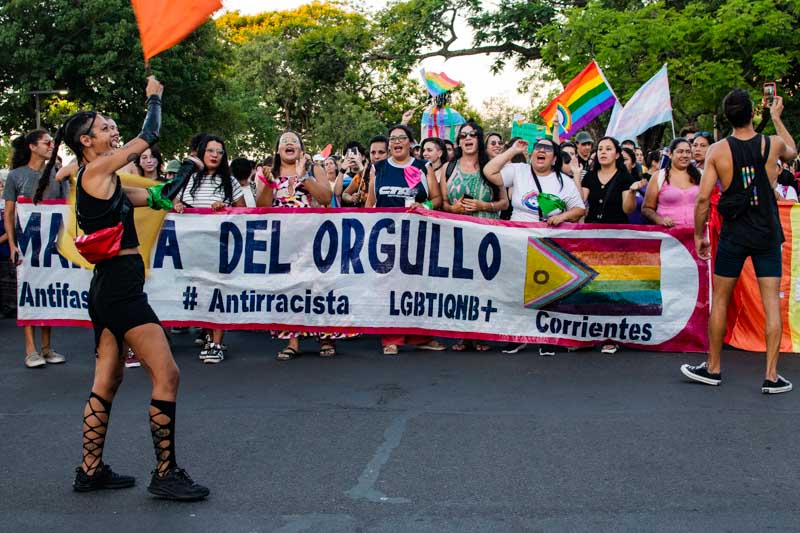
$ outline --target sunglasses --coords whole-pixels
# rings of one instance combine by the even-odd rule
[[[292,144],[296,145],[300,144],[298,140],[295,138],[280,138],[279,143],[280,145]]]
[[[205,152],[206,153],[214,155],[224,155],[225,151],[221,149],[217,149],[211,148],[213,149],[206,149]]]
[[[490,146],[501,146],[503,145],[502,141],[492,140],[493,141],[489,141],[488,144]]]
[[[536,142],[533,147],[533,151],[535,151],[540,150],[545,152],[552,153],[554,152],[554,146],[548,143],[544,143]]]
[[[42,144],[46,146],[52,146],[54,145],[54,141],[51,139],[49,140],[42,140],[37,142],[37,144]]]
[[[711,133],[707,131],[703,131],[695,134],[695,138],[700,137],[702,137],[712,142],[713,138],[713,137]]]
[[[459,133],[459,138],[461,139],[465,139],[469,137],[476,138],[479,134],[475,131],[471,131],[467,132],[463,132]]]

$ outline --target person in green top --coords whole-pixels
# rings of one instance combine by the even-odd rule
[[[470,215],[476,217],[498,219],[501,211],[507,209],[509,204],[506,190],[489,182],[483,173],[483,169],[489,159],[487,152],[482,128],[471,120],[461,126],[457,136],[457,146],[453,160],[448,163],[439,183],[443,199],[443,209],[450,213]],[[454,351],[465,351],[470,347],[468,341],[460,339],[450,348]],[[476,351],[488,351],[491,347],[483,342],[475,341],[473,346]]]
[[[444,200],[443,209],[450,213],[471,215],[482,218],[499,218],[499,213],[508,207],[508,197],[504,188],[500,188],[488,181],[483,173],[483,169],[488,160],[482,128],[473,121],[469,121],[460,127],[457,138],[458,144],[454,158],[447,166],[446,172],[440,181],[440,186]]]

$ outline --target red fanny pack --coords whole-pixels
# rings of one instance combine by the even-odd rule
[[[95,264],[101,261],[112,258],[117,255],[121,248],[121,242],[123,231],[123,225],[121,221],[115,226],[102,229],[90,234],[77,237],[73,240],[79,253],[90,263]]]
[[[121,249],[121,244],[124,227],[122,221],[130,210],[130,206],[124,202],[123,191],[119,181],[110,205],[106,212],[94,217],[88,217],[79,213],[78,208],[81,196],[81,182],[82,172],[85,167],[81,167],[76,182],[76,236],[79,216],[86,221],[104,218],[114,211],[119,210],[119,222],[114,226],[103,228],[94,232],[76,237],[74,243],[78,252],[89,262],[93,264],[115,257]]]

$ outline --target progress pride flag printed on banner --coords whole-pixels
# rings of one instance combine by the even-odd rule
[[[664,351],[705,351],[707,346],[708,266],[693,255],[693,229],[596,225],[567,225],[557,228],[536,224],[489,221],[438,212],[407,213],[400,209],[363,210],[331,209],[234,209],[223,212],[196,210],[168,214],[150,258],[150,272],[145,288],[152,306],[165,325],[217,327],[228,329],[283,329],[391,334],[418,334],[567,345],[591,345],[609,339],[631,346]],[[20,324],[88,325],[87,302],[91,272],[72,266],[58,254],[53,244],[68,206],[19,204],[19,240],[24,259],[17,276]]]

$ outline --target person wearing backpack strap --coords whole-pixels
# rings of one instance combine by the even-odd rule
[[[688,379],[710,385],[721,385],[721,350],[726,329],[727,307],[746,259],[751,257],[758,282],[765,314],[766,360],[765,379],[760,390],[766,394],[784,393],[792,390],[792,384],[777,373],[782,327],[780,297],[780,284],[782,273],[782,244],[784,240],[774,190],[778,175],[777,160],[790,161],[797,155],[796,145],[781,119],[783,100],[777,95],[767,104],[778,135],[762,136],[753,127],[753,103],[747,90],[734,89],[723,100],[724,114],[734,128],[732,135],[709,148],[695,208],[695,247],[700,260],[711,259],[711,247],[706,231],[711,194],[719,179],[722,191],[718,209],[723,220],[714,266],[713,290],[709,333],[709,353],[706,361],[698,365],[683,365],[680,370]]]

